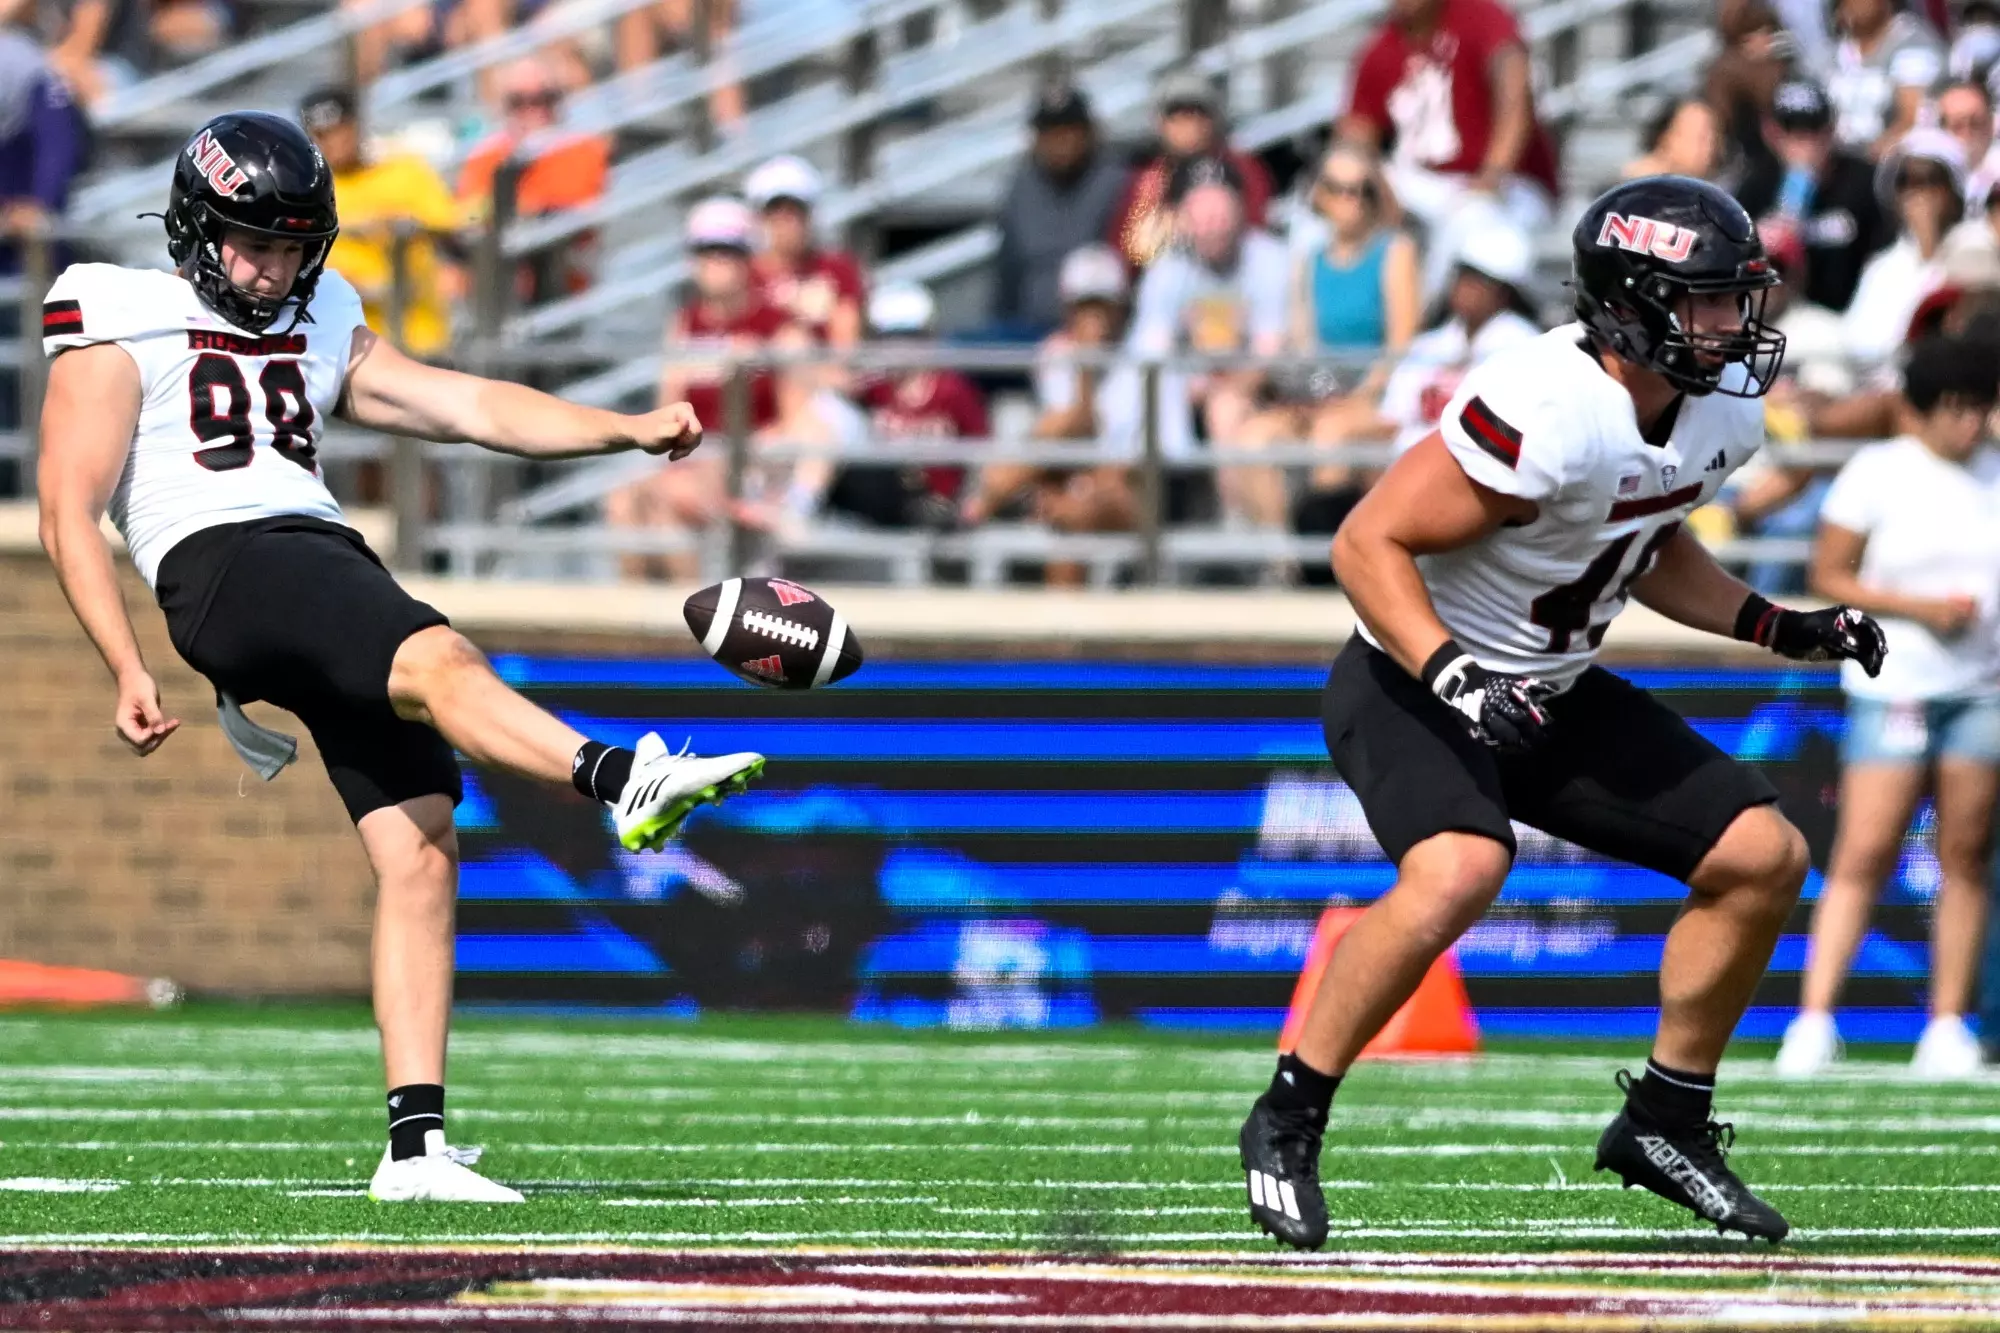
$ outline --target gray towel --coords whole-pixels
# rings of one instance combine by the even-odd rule
[[[263,727],[247,717],[236,700],[225,692],[218,691],[217,700],[221,728],[241,758],[264,782],[272,780],[296,759],[298,743],[295,737]]]

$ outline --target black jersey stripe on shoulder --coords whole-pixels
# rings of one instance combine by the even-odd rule
[[[1522,439],[1521,432],[1504,421],[1479,396],[1473,396],[1461,412],[1460,423],[1470,438],[1486,452],[1512,469],[1518,464]]]
[[[44,302],[42,322],[44,337],[60,334],[83,333],[84,323],[80,302],[73,300],[54,300]]]

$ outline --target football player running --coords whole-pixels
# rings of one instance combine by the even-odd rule
[[[238,705],[263,699],[304,721],[362,841],[378,884],[372,983],[388,1086],[389,1142],[369,1188],[376,1200],[519,1202],[522,1196],[471,1171],[476,1151],[448,1146],[442,1119],[457,870],[453,810],[463,791],[454,753],[607,802],[625,848],[658,850],[695,805],[739,790],[763,768],[762,756],[672,754],[654,733],[627,751],[590,740],[510,690],[442,614],[404,593],[344,518],[323,480],[316,449],[331,415],[384,433],[474,444],[527,458],[555,459],[637,449],[679,460],[700,445],[701,425],[685,402],[633,417],[567,403],[525,387],[433,368],[407,359],[367,328],[354,287],[323,267],[338,227],[331,173],[301,128],[275,116],[237,112],[210,121],[177,157],[165,224],[174,273],[87,264],[70,267],[49,290],[42,321],[49,371],[39,470],[41,536],[72,607],[117,681],[116,731],[138,755],[152,754],[178,727],[141,655],[98,521],[107,509],[164,613],[174,649],[216,687],[224,729],[245,759],[269,778],[291,760],[293,741],[248,721]]]
[[[1765,777],[1722,752],[1646,692],[1591,663],[1607,627],[1630,597],[1683,624],[1806,661],[1853,659],[1875,675],[1885,652],[1878,625],[1851,607],[1808,612],[1776,608],[1721,568],[1682,524],[1756,451],[1763,437],[1760,403],[1782,363],[1783,338],[1760,320],[1767,291],[1778,282],[1745,211],[1721,189],[1686,177],[1651,177],[1620,184],[1592,203],[1573,232],[1576,322],[1495,355],[1467,375],[1434,433],[1397,461],[1339,529],[1331,559],[1362,626],[1333,664],[1322,708],[1328,750],[1399,876],[1340,939],[1325,968],[1298,1039],[1240,1130],[1252,1220],[1285,1243],[1316,1249],[1328,1234],[1317,1164],[1332,1097],[1357,1054],[1413,992],[1432,962],[1478,919],[1501,889],[1516,849],[1510,819],[1685,882],[1690,894],[1664,942],[1657,1035],[1641,1078],[1618,1073],[1625,1104],[1598,1140],[1596,1164],[1724,1228],[1777,1242],[1789,1228],[1726,1164],[1733,1130],[1711,1118],[1715,1072],[1808,872],[1808,851]]]

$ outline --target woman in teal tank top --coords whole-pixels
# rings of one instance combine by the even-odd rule
[[[1397,226],[1399,211],[1372,154],[1350,144],[1331,148],[1313,178],[1312,205],[1325,239],[1298,259],[1293,276],[1289,349],[1295,355],[1325,359],[1308,373],[1277,376],[1280,401],[1246,423],[1240,438],[1248,446],[1294,444],[1331,437],[1358,411],[1373,412],[1391,368],[1415,336],[1421,312],[1421,267],[1416,243]]]

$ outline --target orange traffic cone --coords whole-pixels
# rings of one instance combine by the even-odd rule
[[[22,961],[0,960],[0,1006],[44,1006],[151,1005],[161,1008],[179,999],[179,989],[166,979],[146,979],[103,970],[54,966]]]
[[[1460,973],[1449,950],[1432,965],[1412,996],[1363,1050],[1360,1058],[1441,1056],[1477,1053],[1479,1044],[1477,1028]],[[1280,1052],[1293,1049],[1333,948],[1342,934],[1361,914],[1362,908],[1329,907],[1320,919],[1279,1040]]]

